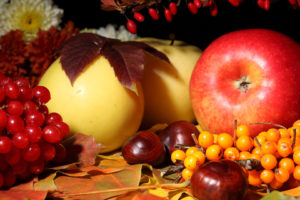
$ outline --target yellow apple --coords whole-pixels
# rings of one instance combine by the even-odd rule
[[[137,82],[137,94],[121,85],[114,73],[114,71],[109,62],[104,56],[100,56],[85,68],[72,85],[61,65],[60,59],[56,60],[48,69],[42,77],[39,84],[48,88],[51,94],[51,99],[47,105],[49,112],[56,112],[60,114],[65,122],[69,125],[72,133],[81,133],[89,135],[93,135],[96,141],[102,144],[107,148],[101,152],[108,152],[119,148],[131,136],[136,133],[141,124],[144,107],[144,100],[141,85]]]
[[[142,84],[145,102],[145,107],[142,125],[143,128],[148,128],[157,123],[170,123],[179,120],[184,120],[192,122],[196,119],[195,118],[189,96],[189,83],[192,72],[196,63],[202,52],[198,47],[186,43],[182,41],[175,40],[173,44],[171,44],[171,40],[166,40],[154,38],[140,38],[136,40],[145,43],[164,53],[169,59],[171,64],[148,53],[146,53],[145,62],[144,75],[141,82]]]

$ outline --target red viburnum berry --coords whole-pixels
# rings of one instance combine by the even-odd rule
[[[141,13],[137,12],[135,12],[133,16],[135,20],[139,22],[143,22],[144,21],[144,17]]]
[[[258,0],[257,3],[257,5],[261,8],[265,10],[269,10],[270,6],[270,0]]]
[[[159,19],[159,15],[156,9],[152,8],[149,8],[148,12],[152,19],[157,20]]]
[[[197,14],[198,12],[198,10],[194,3],[190,2],[187,4],[187,6],[189,10],[192,14]]]
[[[242,0],[228,0],[230,4],[231,4],[236,7],[237,7],[244,1]]]
[[[165,9],[164,12],[165,18],[168,22],[172,22],[172,14],[170,10],[169,9]]]
[[[172,15],[176,15],[177,13],[177,7],[176,3],[172,2],[169,4],[169,9]]]
[[[216,4],[214,0],[211,0],[211,5],[209,7],[210,12],[211,16],[216,16],[218,13],[218,9]]]
[[[196,7],[196,8],[200,8],[202,4],[200,0],[193,0],[193,2]]]
[[[128,20],[126,24],[126,26],[129,32],[133,34],[135,34],[137,32],[137,28],[135,22],[132,20]]]

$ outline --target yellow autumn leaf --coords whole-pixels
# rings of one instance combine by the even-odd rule
[[[300,197],[300,186],[297,187],[292,189],[291,189],[283,191],[281,192],[283,193],[291,196],[295,196]]]

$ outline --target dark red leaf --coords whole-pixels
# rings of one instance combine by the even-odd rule
[[[67,152],[67,158],[66,162],[70,163],[71,162],[79,162],[80,166],[83,167],[87,166],[94,165],[97,155],[102,148],[101,144],[96,143],[94,138],[95,137],[86,135],[79,133],[78,133],[65,140],[63,143],[66,148]]]
[[[121,44],[120,46],[119,44],[113,45],[107,45],[103,48],[102,55],[106,57],[107,58],[114,69],[114,71],[119,80],[122,85],[130,89],[134,89],[134,85],[132,84],[140,80],[141,80],[144,67],[144,52],[143,50],[131,45],[127,45],[126,43]]]
[[[123,42],[119,40],[106,38],[92,33],[80,33],[69,40],[61,47],[61,58],[62,68],[64,69],[72,84],[75,80],[85,68],[89,64],[100,55],[102,55],[106,57],[114,69],[115,74],[122,85],[136,92],[135,83],[141,80],[143,74],[145,51],[165,61],[170,62],[166,55],[150,46],[142,42],[131,41],[127,42]]]
[[[101,38],[94,34],[88,33],[82,33],[69,39],[63,46],[61,50],[61,60],[62,66],[69,78],[72,84],[73,84],[75,80],[78,76],[85,68],[88,64],[90,64],[98,55],[99,57],[99,53],[105,42],[105,39]]]

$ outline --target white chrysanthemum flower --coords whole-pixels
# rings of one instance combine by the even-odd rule
[[[97,35],[98,34],[105,37],[117,39],[124,41],[135,40],[138,36],[135,34],[130,33],[126,28],[122,25],[118,27],[117,25],[116,25],[109,24],[105,26],[107,27],[102,27],[97,31]]]
[[[54,5],[53,4],[52,0],[10,0],[10,3],[6,3],[6,8],[1,13],[0,26],[4,30],[1,30],[0,35],[3,35],[12,30],[20,30],[24,32],[23,36],[26,41],[31,40],[35,38],[39,29],[44,30],[48,30],[52,26],[58,27],[60,23],[63,14],[63,10]]]

